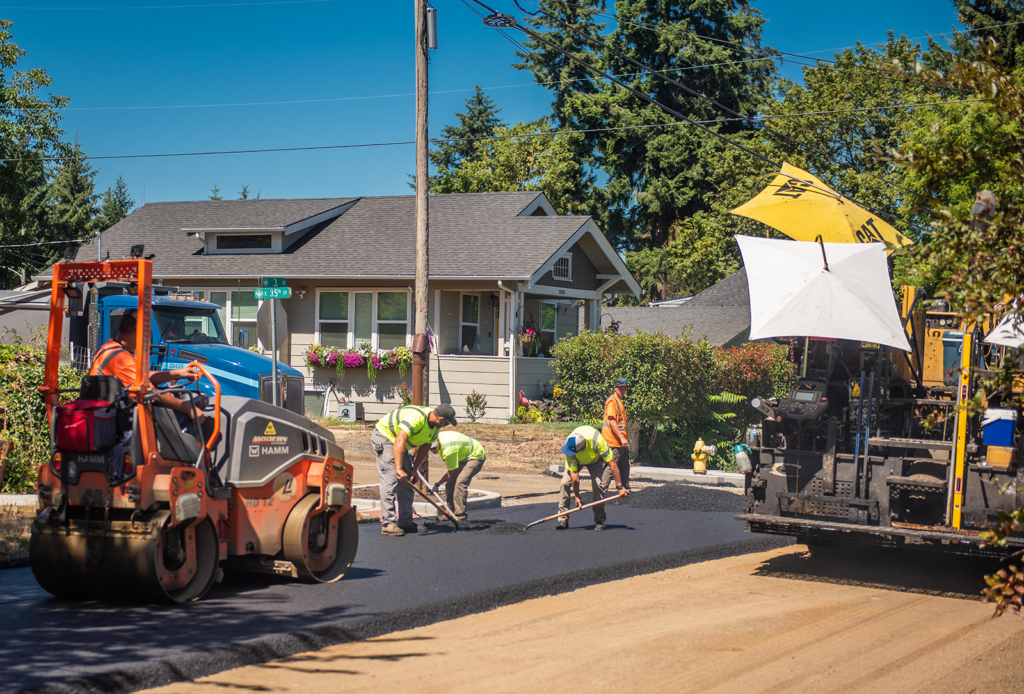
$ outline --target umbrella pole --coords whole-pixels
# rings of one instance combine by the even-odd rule
[[[860,498],[860,459],[859,455],[864,395],[864,386],[865,374],[862,370],[860,377],[857,413],[854,460],[855,464],[855,484],[858,488],[854,490],[856,498]]]
[[[807,374],[808,362],[810,357],[809,352],[809,337],[805,337],[803,355],[803,362],[801,368],[801,378],[805,378]]]

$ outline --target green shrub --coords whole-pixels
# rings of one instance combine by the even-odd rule
[[[759,421],[760,415],[748,405],[754,395],[769,397],[787,391],[793,375],[786,348],[770,343],[750,343],[738,348],[714,348],[705,341],[692,341],[686,334],[676,339],[661,334],[622,335],[599,332],[587,332],[561,341],[552,350],[555,382],[562,392],[559,400],[569,417],[579,420],[602,421],[604,403],[616,378],[623,377],[631,381],[626,402],[627,418],[640,425],[639,460],[664,465],[689,464],[693,446],[698,436],[720,448],[711,465],[723,469],[736,468],[731,449],[749,424]]]
[[[43,350],[17,345],[0,345],[0,407],[5,408],[5,414],[0,426],[0,439],[12,440],[14,449],[8,454],[0,491],[7,493],[25,493],[34,491],[38,466],[50,457],[50,438],[45,406],[39,393],[39,387],[43,384],[45,357]],[[59,369],[59,389],[78,389],[80,378],[69,365],[62,364]],[[76,396],[72,393],[61,396],[62,402],[73,400]]]
[[[465,412],[470,421],[474,423],[485,415],[487,404],[486,396],[478,392],[474,389],[466,398],[466,403]]]

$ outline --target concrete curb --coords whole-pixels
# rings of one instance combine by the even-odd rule
[[[692,469],[680,468],[667,468],[647,466],[631,466],[630,471],[630,480],[642,481],[679,482],[709,486],[730,486],[742,489],[745,487],[745,475],[741,473],[710,470],[704,475],[693,474]],[[565,469],[563,465],[553,464],[549,467],[549,473],[560,478],[563,474]],[[585,468],[581,473],[581,477],[590,478]]]
[[[471,492],[479,496],[471,496],[467,501],[467,512],[493,508],[500,508],[502,498],[500,493],[471,488]],[[352,500],[353,507],[364,515],[378,515],[381,507],[379,499],[366,499],[356,498]],[[424,501],[415,501],[413,505],[414,514],[421,517],[436,517],[438,513],[436,508]],[[363,485],[355,485],[352,490],[361,489],[379,488],[378,484],[367,484]]]
[[[37,506],[38,502],[38,498],[36,494],[0,494],[0,507],[5,506]]]

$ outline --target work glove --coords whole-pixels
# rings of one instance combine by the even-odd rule
[[[440,484],[439,482],[434,484],[433,485],[430,489],[431,492],[436,495],[439,492]]]

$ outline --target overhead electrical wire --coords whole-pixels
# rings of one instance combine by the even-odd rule
[[[586,129],[570,129],[545,132],[509,135],[497,135],[468,138],[431,138],[430,143],[449,143],[557,136],[629,130],[637,130],[678,126],[690,124],[709,125],[731,122],[813,116],[908,108],[963,104],[988,101],[988,99],[967,99],[953,101],[929,102],[858,108],[730,118],[724,118],[695,121],[677,121],[665,123]],[[206,156],[342,149],[413,145],[415,140],[404,141],[299,147],[166,153],[133,154],[125,155],[85,155],[78,157],[46,157],[0,158],[0,162],[23,162],[89,160],[99,160]]]
[[[99,11],[122,10],[155,10],[178,9],[198,9],[282,5],[317,4],[337,2],[341,0],[271,0],[262,2],[228,3],[208,4],[174,5],[126,6],[84,7],[55,7],[11,6],[0,6],[0,10],[28,10],[51,11]]]

